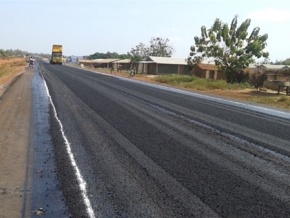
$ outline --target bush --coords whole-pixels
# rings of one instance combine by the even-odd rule
[[[252,74],[249,79],[249,83],[252,85],[256,87],[263,87],[264,81],[268,80],[267,79],[267,74],[265,73],[258,72],[253,74]]]

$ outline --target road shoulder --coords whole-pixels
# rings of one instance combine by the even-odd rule
[[[11,217],[22,217],[22,211],[24,199],[26,195],[25,190],[26,177],[28,160],[31,155],[29,151],[29,136],[31,117],[31,82],[33,75],[33,70],[25,70],[19,77],[9,88],[1,98],[0,105],[0,153],[0,218]]]

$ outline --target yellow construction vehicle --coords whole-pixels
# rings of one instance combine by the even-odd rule
[[[53,45],[52,50],[52,54],[50,63],[53,64],[63,64],[63,60],[62,45]]]

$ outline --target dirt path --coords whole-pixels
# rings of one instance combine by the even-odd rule
[[[26,70],[0,99],[0,179],[0,218],[18,217],[22,217],[22,211],[25,195],[24,191],[26,174],[27,172],[27,161],[29,164],[28,157],[32,154],[28,154],[29,140],[29,131],[31,116],[31,82],[33,74],[32,70]]]

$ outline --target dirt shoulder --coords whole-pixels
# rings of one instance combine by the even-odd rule
[[[0,79],[2,87],[2,91],[0,99],[0,218],[16,217],[23,217],[24,213],[22,211],[25,195],[25,186],[27,169],[28,157],[29,134],[31,110],[31,82],[33,74],[32,70],[23,71],[25,67],[22,67]],[[14,84],[9,89],[9,91],[5,92],[7,89],[14,81]]]

